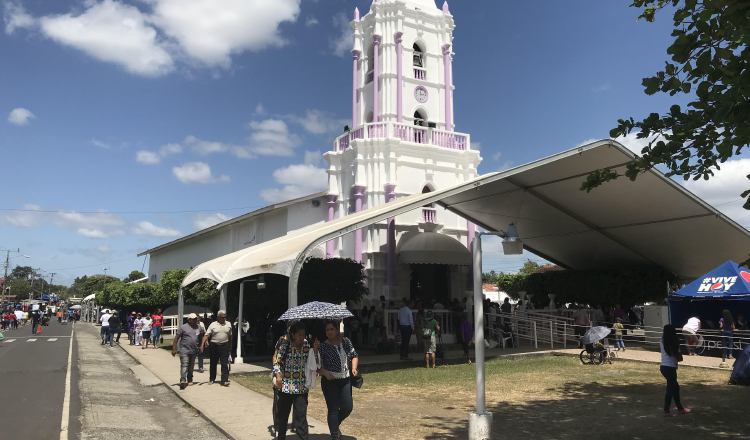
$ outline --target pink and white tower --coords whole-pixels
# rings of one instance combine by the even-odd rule
[[[453,104],[453,31],[456,25],[446,2],[439,9],[433,0],[373,0],[370,11],[362,17],[356,8],[353,15],[352,82],[352,122],[349,130],[335,139],[332,150],[325,154],[329,173],[328,220],[390,201],[401,196],[444,188],[476,177],[481,158],[479,152],[471,148],[470,135],[455,131]],[[410,266],[420,263],[447,266],[450,273],[451,292],[454,297],[464,296],[468,269],[452,242],[458,243],[467,253],[473,238],[474,226],[456,215],[437,207],[428,206],[419,212],[409,213],[330,242],[327,247],[328,256],[350,257],[363,262],[367,266],[370,291],[376,296],[384,295],[393,299],[410,296],[410,286],[414,286]],[[425,252],[433,255],[419,256],[418,241]]]

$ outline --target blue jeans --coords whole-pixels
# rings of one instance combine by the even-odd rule
[[[353,407],[351,382],[349,378],[343,379],[328,380],[321,377],[321,386],[327,406],[327,422],[331,436],[334,436],[339,433],[339,425],[351,414]]]
[[[615,339],[615,346],[618,348],[624,349],[625,347],[624,343],[623,338],[622,336],[616,336]]]
[[[733,332],[726,332],[726,331],[722,333],[723,337],[723,343],[724,347],[723,352],[723,359],[725,359],[732,355],[733,349]]]
[[[108,344],[112,345],[112,339],[113,333],[111,327],[107,326],[108,327],[104,327],[105,335],[105,345]]]
[[[108,326],[102,326],[100,329],[100,333],[102,344],[106,343],[107,341],[107,336],[109,328]]]
[[[160,340],[161,331],[161,327],[152,327],[151,336],[152,344],[156,347]]]

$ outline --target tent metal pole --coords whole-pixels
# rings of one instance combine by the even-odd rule
[[[476,411],[469,414],[469,440],[491,440],[492,414],[486,411],[485,398],[485,361],[484,328],[484,316],[483,303],[484,297],[482,287],[482,250],[481,246],[482,236],[489,233],[476,233],[472,246],[473,264],[474,310],[474,324],[476,383]]]
[[[243,330],[243,313],[244,293],[244,289],[246,281],[240,282],[239,296],[239,300],[237,318],[237,343],[236,352],[234,358],[236,363],[239,358],[242,364],[242,352]]]
[[[220,295],[219,310],[221,310],[226,311],[227,305],[227,284],[223,284],[220,290]]]
[[[178,330],[183,323],[184,309],[184,298],[183,289],[181,288],[179,289],[178,298],[178,304],[177,319],[176,326]]]

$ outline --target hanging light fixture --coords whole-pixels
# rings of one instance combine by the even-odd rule
[[[523,243],[518,234],[517,228],[514,223],[510,223],[507,228],[505,236],[503,236],[502,244],[503,250],[504,255],[518,255],[522,254],[523,250]]]

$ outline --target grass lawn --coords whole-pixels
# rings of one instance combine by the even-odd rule
[[[656,364],[619,361],[612,365],[584,366],[575,358],[559,356],[539,356],[514,359],[500,359],[487,362],[487,407],[494,415],[493,435],[501,439],[681,439],[711,439],[750,438],[750,388],[726,385],[729,372],[685,367],[677,370],[684,404],[695,409],[690,415],[666,418],[661,413],[665,384]],[[465,439],[468,414],[474,407],[474,365],[453,365],[431,370],[423,368],[393,368],[381,371],[363,369],[365,387],[354,391],[354,413],[341,425],[345,436],[359,439]],[[262,394],[272,395],[269,376],[248,375],[237,378],[237,382]],[[325,422],[325,405],[319,386],[310,396],[308,415]]]

